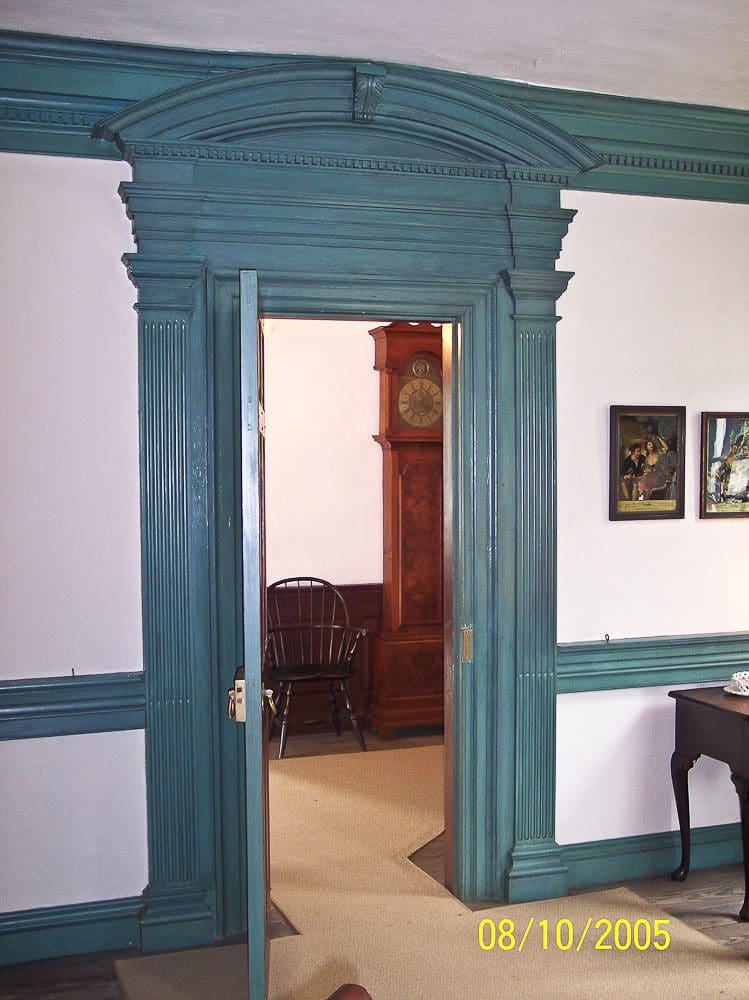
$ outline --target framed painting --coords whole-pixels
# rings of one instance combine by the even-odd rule
[[[684,471],[685,407],[637,406],[610,406],[610,465],[609,520],[618,520],[684,518]]]
[[[749,412],[703,412],[701,427],[700,500],[700,514],[701,518],[749,516]]]

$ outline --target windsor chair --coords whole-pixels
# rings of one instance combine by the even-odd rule
[[[351,627],[346,603],[339,591],[328,581],[315,577],[296,577],[279,580],[268,587],[267,610],[268,631],[265,655],[265,668],[268,679],[279,684],[279,703],[281,707],[279,759],[285,755],[295,685],[321,680],[327,682],[331,721],[339,738],[341,734],[341,719],[336,696],[342,693],[348,715],[362,751],[366,750],[365,740],[350,699],[347,683],[356,670],[355,656],[366,629]],[[275,728],[271,722],[270,736]]]

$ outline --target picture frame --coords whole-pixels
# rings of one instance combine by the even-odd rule
[[[749,411],[707,412],[703,411],[701,423],[700,470],[700,518],[749,517]]]
[[[609,520],[679,519],[684,517],[685,440],[686,410],[684,406],[666,406],[612,405],[610,409]]]

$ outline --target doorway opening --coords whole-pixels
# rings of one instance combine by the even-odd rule
[[[445,762],[449,769],[452,735],[452,547],[450,463],[443,460],[450,450],[452,326],[432,323],[267,317],[263,319],[265,395],[265,542],[267,585],[287,578],[314,577],[330,581],[345,600],[351,625],[365,630],[348,687],[353,707],[365,735],[367,752],[440,746],[445,741]],[[342,711],[340,736],[328,715],[329,692],[324,680],[297,685],[283,761],[337,754],[361,754],[355,732]],[[412,856],[413,862],[442,884],[451,886],[451,840],[442,833]],[[293,922],[274,909],[271,919],[271,936],[294,933]],[[271,760],[279,754],[279,726],[268,746]],[[429,671],[437,653],[438,688]],[[437,562],[438,580],[428,578]],[[274,841],[271,831],[270,854],[273,867]],[[401,509],[410,489],[413,501]],[[446,785],[446,804],[450,808],[450,787]]]

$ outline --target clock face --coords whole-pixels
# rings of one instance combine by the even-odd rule
[[[399,381],[398,408],[402,424],[412,427],[424,428],[432,427],[442,420],[442,394],[439,369],[426,358],[419,358],[409,363]]]

